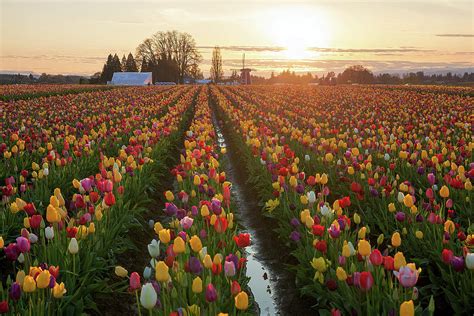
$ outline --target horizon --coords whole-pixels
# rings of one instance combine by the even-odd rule
[[[154,0],[136,2],[128,1],[46,1],[38,2],[1,0],[1,54],[0,73],[66,74],[88,76],[101,71],[109,53],[117,53],[119,57],[130,52],[134,55],[139,43],[157,31],[176,30],[192,34],[203,59],[200,67],[206,78],[209,74],[212,47],[221,46],[225,75],[230,75],[230,69],[241,66],[242,53],[246,53],[246,64],[255,70],[254,75],[268,77],[273,70],[277,73],[287,69],[300,73],[324,74],[328,71],[340,72],[350,65],[361,64],[375,73],[404,73],[420,71],[439,73],[474,71],[474,53],[473,8],[469,1],[419,1],[415,2],[373,1],[293,2],[281,1],[269,7],[269,1],[220,3],[215,1],[205,1],[198,4],[182,1],[173,2]]]

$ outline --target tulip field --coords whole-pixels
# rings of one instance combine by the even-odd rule
[[[260,234],[250,235],[242,220],[248,213],[237,201],[236,185],[229,178],[229,166],[232,162],[260,202],[260,215],[268,225],[259,229],[272,230],[273,241],[292,258],[291,264],[281,261],[305,303],[306,315],[472,315],[474,311],[474,212],[472,183],[474,179],[474,88],[415,86],[202,86],[130,87],[29,85],[0,87],[0,315],[259,315],[259,294],[251,288],[246,248],[257,241]],[[222,130],[226,145],[217,137]],[[228,160],[231,153],[238,160]],[[278,310],[283,316],[291,312]]]

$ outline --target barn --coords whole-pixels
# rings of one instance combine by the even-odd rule
[[[108,84],[113,85],[136,86],[140,86],[151,85],[153,84],[152,79],[152,72],[114,72],[112,79]]]

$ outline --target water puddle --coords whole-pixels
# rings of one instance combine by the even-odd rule
[[[239,223],[251,236],[252,245],[246,248],[247,254],[247,274],[251,279],[249,283],[250,288],[259,308],[260,315],[315,315],[314,311],[311,312],[311,304],[308,300],[301,298],[298,290],[295,285],[294,274],[288,271],[285,265],[294,262],[284,245],[278,239],[273,229],[277,224],[270,219],[263,216],[261,207],[258,203],[258,197],[253,189],[246,185],[245,167],[233,149],[231,144],[226,143],[225,133],[218,119],[214,115],[213,120],[219,147],[228,149],[224,157],[224,169],[228,178],[232,183],[232,192],[235,199],[235,205]]]

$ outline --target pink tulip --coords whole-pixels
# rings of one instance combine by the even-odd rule
[[[403,287],[408,288],[412,287],[417,283],[419,272],[415,271],[410,268],[406,266],[404,266],[399,269],[399,271],[394,271],[394,275],[396,276],[400,283]]]

